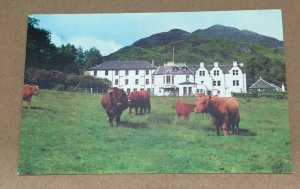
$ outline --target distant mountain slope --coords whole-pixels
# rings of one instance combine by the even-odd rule
[[[250,84],[262,75],[264,79],[278,84],[285,81],[283,50],[283,42],[271,37],[264,36],[251,31],[243,30],[239,30],[235,28],[219,25],[215,25],[203,30],[197,30],[191,33],[178,29],[174,29],[167,32],[158,33],[139,40],[135,42],[130,46],[125,47],[105,57],[105,60],[145,60],[149,62],[154,61],[156,65],[161,65],[167,61],[172,59],[173,45],[175,49],[175,62],[184,62],[188,64],[199,64],[200,61],[204,61],[207,64],[212,64],[215,60],[223,64],[231,64],[233,60],[237,60],[239,62],[244,62],[245,67],[249,80]]]
[[[260,43],[268,44],[274,47],[281,46],[282,46],[282,42],[274,38],[258,34],[254,32],[246,30],[239,30],[235,28],[219,25],[215,25],[203,30],[197,30],[193,32],[193,34],[198,35],[205,38],[211,37],[212,38],[228,38],[243,41],[259,42]]]

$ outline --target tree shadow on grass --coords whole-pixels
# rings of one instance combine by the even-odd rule
[[[140,123],[136,123],[127,121],[121,121],[121,126],[128,128],[139,129],[143,129],[148,128],[148,124],[144,122]]]

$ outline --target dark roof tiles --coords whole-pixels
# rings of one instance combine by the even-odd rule
[[[267,89],[280,88],[274,84],[270,83],[269,83],[261,78],[257,81],[257,82],[250,86],[250,89]]]
[[[90,70],[131,70],[148,69],[154,69],[158,68],[154,66],[146,61],[107,61],[95,66],[89,69]]]

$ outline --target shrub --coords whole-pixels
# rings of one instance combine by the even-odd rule
[[[81,88],[96,88],[101,91],[102,91],[108,88],[111,84],[109,80],[105,79],[97,78],[93,76],[88,75],[84,75],[78,76],[74,74],[65,74],[65,73],[54,70],[50,70],[50,71],[33,68],[30,68],[26,70],[24,79],[24,83],[37,85],[41,88],[53,89],[57,90],[72,89],[72,91],[81,91],[80,87]]]

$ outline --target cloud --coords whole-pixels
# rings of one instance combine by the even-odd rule
[[[51,39],[52,43],[59,47],[60,46],[63,44],[62,39],[59,37],[60,36],[54,33],[51,34]]]
[[[122,45],[112,40],[103,40],[96,37],[86,36],[79,36],[75,37],[72,37],[68,39],[67,38],[67,43],[73,44],[76,48],[77,48],[81,47],[83,50],[87,50],[93,47],[97,48],[103,56],[104,55],[108,55],[122,48]]]
[[[68,43],[73,45],[77,48],[81,47],[84,50],[88,50],[92,48],[93,47],[97,48],[100,52],[101,54],[105,56],[110,54],[118,50],[124,46],[112,40],[103,40],[96,37],[88,36],[78,36],[67,38],[64,41],[59,35],[55,34],[51,34],[51,41],[58,47],[59,47],[64,44],[64,45],[68,44]]]

